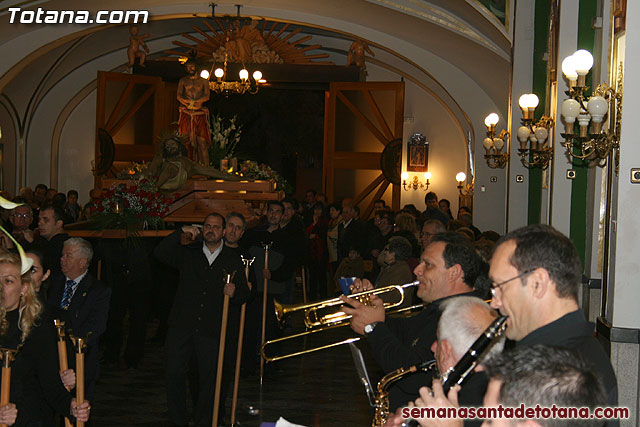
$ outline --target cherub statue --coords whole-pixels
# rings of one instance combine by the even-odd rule
[[[365,52],[370,54],[371,56],[375,56],[374,52],[368,47],[367,43],[362,40],[358,39],[350,45],[347,61],[347,66],[356,66],[361,68],[365,68]]]
[[[171,135],[162,141],[154,158],[142,173],[144,177],[158,176],[157,185],[159,189],[166,191],[174,191],[179,189],[186,183],[187,179],[195,175],[202,175],[217,179],[232,181],[246,180],[247,178],[223,172],[212,167],[204,166],[193,161],[184,156],[183,138],[176,135]]]
[[[139,58],[139,65],[143,66],[146,59],[146,53],[149,53],[149,49],[144,41],[144,39],[149,37],[149,32],[142,35],[138,35],[139,30],[137,26],[133,25],[129,29],[131,37],[129,38],[130,42],[127,51],[128,58],[127,71],[130,71],[134,64],[136,58]],[[144,51],[139,48],[143,47]]]

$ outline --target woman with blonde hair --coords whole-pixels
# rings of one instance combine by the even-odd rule
[[[52,415],[47,405],[64,416],[75,417],[80,421],[89,421],[89,401],[77,406],[74,398],[65,388],[58,370],[56,343],[56,334],[52,319],[45,312],[42,304],[36,294],[30,270],[22,274],[22,264],[19,256],[0,248],[0,348],[17,349],[12,366],[9,404],[0,408],[0,423],[17,426],[46,425],[53,425]]]
[[[402,212],[397,213],[394,220],[394,232],[393,236],[398,236],[403,237],[408,240],[412,248],[412,257],[418,258],[421,252],[418,240],[419,235],[418,230],[414,216],[409,213],[400,211]]]

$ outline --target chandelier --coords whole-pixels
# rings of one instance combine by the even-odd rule
[[[260,70],[255,70],[250,77],[249,71],[245,68],[244,63],[239,73],[239,80],[228,80],[227,65],[228,67],[228,52],[225,52],[224,62],[222,67],[215,68],[216,63],[213,63],[211,71],[205,70],[201,71],[200,76],[205,79],[209,80],[210,91],[227,96],[234,94],[240,95],[245,93],[256,94],[259,90],[260,85],[267,83]],[[216,80],[210,80],[212,72]],[[230,39],[227,35],[227,41]]]
[[[562,70],[569,83],[569,90],[565,93],[570,97],[562,103],[561,111],[565,124],[565,133],[560,134],[565,140],[563,144],[569,156],[590,161],[603,165],[611,153],[619,149],[621,112],[622,104],[622,70],[618,75],[618,91],[603,82],[595,90],[589,99],[584,94],[588,88],[585,81],[587,75],[593,64],[593,57],[587,50],[579,50],[564,60],[562,64]],[[604,118],[609,114],[609,124],[608,129],[603,129]],[[574,134],[574,125],[577,120],[579,127],[579,135]]]

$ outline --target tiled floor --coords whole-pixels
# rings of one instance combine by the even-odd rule
[[[358,381],[348,346],[342,346],[305,356],[270,364],[261,392],[257,375],[242,378],[240,386],[237,420],[241,426],[259,426],[262,421],[274,422],[281,416],[292,422],[308,426],[369,426],[373,415],[363,388]],[[133,426],[168,426],[164,382],[163,347],[149,343],[140,369],[122,369],[103,367],[101,378],[97,386],[95,401],[93,405],[92,418],[94,427]],[[328,332],[321,338],[313,338],[313,341],[328,342],[329,337],[343,339],[354,334],[347,328]],[[365,355],[370,371],[376,364]],[[230,415],[231,395],[230,391],[226,413]],[[259,409],[253,416],[249,410],[250,406]],[[373,375],[371,380],[376,381],[379,376]],[[313,345],[311,337],[306,346]]]

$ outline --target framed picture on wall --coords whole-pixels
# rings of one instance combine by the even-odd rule
[[[409,139],[407,145],[407,166],[406,170],[409,172],[424,172],[428,171],[428,151],[429,145],[425,136],[420,133],[414,133]]]

